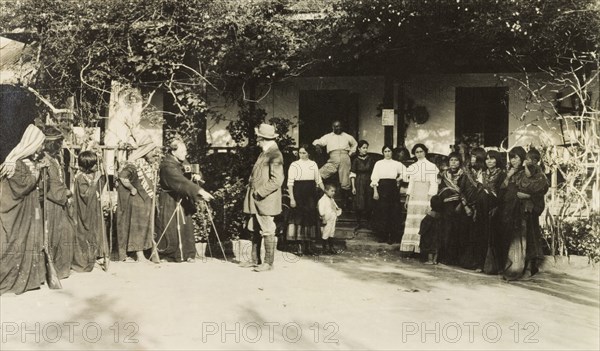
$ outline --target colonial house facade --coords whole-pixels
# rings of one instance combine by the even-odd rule
[[[526,94],[518,80],[526,80],[522,74],[502,73],[473,73],[469,74],[418,74],[408,75],[389,84],[383,76],[319,77],[301,77],[274,84],[259,104],[267,113],[267,119],[274,117],[291,119],[296,125],[291,132],[298,144],[309,143],[317,137],[330,131],[331,121],[338,119],[344,122],[346,131],[357,138],[369,141],[371,152],[379,152],[384,144],[396,146],[403,143],[408,148],[417,143],[425,143],[434,153],[447,154],[453,145],[464,136],[476,137],[484,146],[507,148],[517,145],[563,144],[560,126],[556,121],[545,119],[538,106],[533,106],[526,101]],[[208,123],[209,142],[216,147],[234,146],[234,142],[225,129],[230,120],[237,118],[237,107],[231,106],[220,109],[226,118],[218,123]],[[393,119],[381,112],[386,98],[386,89],[392,89]],[[527,78],[531,81],[537,79],[534,75]]]

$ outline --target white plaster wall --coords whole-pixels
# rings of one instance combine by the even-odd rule
[[[269,93],[261,101],[259,105],[267,111],[267,120],[273,117],[286,118],[295,122],[296,126],[290,133],[297,142],[299,137],[299,130],[297,126],[299,110],[299,94],[301,90],[331,90],[342,89],[358,94],[359,120],[358,128],[359,132],[358,139],[367,139],[371,145],[370,149],[374,152],[378,152],[383,145],[384,129],[381,125],[381,118],[377,116],[377,107],[383,100],[384,79],[380,76],[367,76],[365,77],[306,77],[291,79],[274,85]],[[238,110],[234,104],[227,104],[214,97],[212,107],[218,110],[225,117],[221,122],[212,121],[208,122],[209,133],[213,146],[230,146],[234,145],[229,134],[225,129],[229,122],[236,119]],[[330,132],[330,124],[322,125],[323,133]]]
[[[524,76],[517,73],[504,73],[500,74],[460,74],[410,75],[407,79],[397,81],[397,85],[404,89],[407,98],[413,99],[416,105],[422,105],[426,107],[430,115],[429,121],[419,126],[413,122],[408,126],[406,144],[409,149],[416,143],[423,143],[429,147],[431,152],[448,154],[450,145],[455,144],[455,87],[501,87],[505,86],[509,88],[509,133],[508,148],[518,145],[541,145],[542,139],[546,143],[562,143],[559,125],[553,121],[538,120],[542,114],[534,111],[524,114],[526,107],[530,110],[538,110],[539,106],[526,106],[523,91],[518,83],[512,79],[502,80],[506,76],[524,80]],[[363,77],[308,77],[296,78],[274,85],[267,95],[259,103],[268,113],[267,119],[276,117],[292,119],[296,124],[299,111],[299,90],[319,90],[346,89],[359,95],[359,133],[358,138],[370,141],[370,151],[379,153],[384,142],[384,128],[381,124],[381,118],[377,116],[377,108],[383,101],[384,80],[383,76],[367,76]],[[209,141],[214,146],[234,146],[226,127],[229,121],[236,119],[238,110],[236,104],[227,104],[215,97],[210,105],[221,113],[224,119],[219,122],[213,120],[208,122]],[[529,78],[533,85],[542,75],[530,75]],[[290,131],[294,139],[298,140],[298,127]],[[394,142],[396,142],[397,126],[394,127]],[[324,134],[331,127],[323,125]]]
[[[511,79],[503,80],[505,76],[513,77],[524,81],[525,77],[520,74],[508,73],[500,74],[460,74],[412,75],[398,84],[405,90],[406,97],[413,99],[416,105],[426,106],[430,116],[429,120],[421,125],[411,122],[407,129],[406,145],[410,149],[415,143],[423,143],[428,146],[431,152],[447,154],[454,143],[456,138],[455,131],[455,87],[509,87],[509,136],[508,145],[502,145],[509,148],[518,145],[540,145],[543,137],[545,143],[561,143],[559,127],[557,123],[542,119],[538,120],[542,114],[538,112],[529,112],[525,114],[526,108],[524,97],[524,91],[519,90],[520,84]],[[542,76],[530,75],[530,82],[534,82]],[[538,110],[540,106],[528,106],[529,110]],[[540,127],[545,128],[543,133]]]

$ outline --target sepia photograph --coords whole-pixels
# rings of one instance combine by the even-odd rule
[[[0,0],[0,350],[600,350],[600,0]]]

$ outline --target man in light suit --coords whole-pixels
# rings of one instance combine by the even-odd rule
[[[273,218],[282,212],[282,187],[284,180],[283,157],[275,141],[277,135],[274,126],[264,123],[255,129],[258,145],[262,148],[262,152],[255,163],[250,178],[244,202],[244,212],[251,215],[247,228],[252,234],[252,257],[250,262],[240,263],[241,267],[255,267],[254,271],[260,272],[272,270],[276,245],[276,226]],[[260,265],[260,249],[263,238],[265,242],[265,261]]]

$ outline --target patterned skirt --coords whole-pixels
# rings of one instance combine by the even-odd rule
[[[429,182],[415,181],[412,188],[412,192],[408,194],[410,197],[408,201],[407,214],[404,233],[401,242],[400,251],[405,252],[411,252],[420,253],[420,234],[419,236],[420,224],[428,210],[430,205],[428,198]]]

